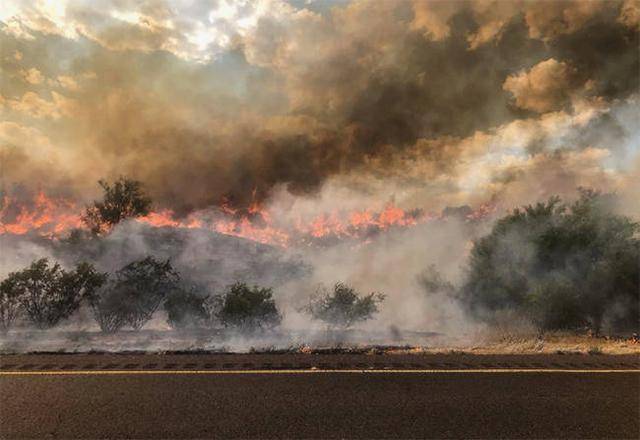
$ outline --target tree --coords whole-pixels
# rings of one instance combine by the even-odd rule
[[[306,309],[314,319],[323,321],[332,327],[336,327],[346,329],[358,322],[367,320],[372,318],[374,314],[378,312],[378,305],[383,302],[385,296],[379,293],[372,293],[365,295],[361,295],[353,288],[343,283],[339,282],[335,284],[332,292],[328,292],[322,285],[315,296],[310,302]]]
[[[50,266],[48,259],[44,258],[33,262],[29,267],[17,272],[11,273],[2,283],[3,297],[17,299],[30,321],[40,328],[49,328],[54,326],[61,320],[67,318],[78,309],[82,300],[89,296],[105,282],[106,275],[96,271],[90,263],[79,263],[74,271],[64,271],[58,263]]]
[[[15,286],[15,279],[7,278],[0,283],[0,332],[7,332],[15,319],[19,316],[21,309],[18,292]]]
[[[571,204],[562,203],[559,197],[553,197],[546,202],[517,209],[498,221],[488,235],[476,241],[471,252],[466,283],[459,294],[474,314],[487,318],[496,310],[513,309],[530,317],[542,330],[551,329],[589,327],[596,333],[600,331],[604,321],[620,329],[638,329],[640,325],[638,305],[640,301],[640,255],[639,224],[613,212],[614,196],[580,188],[580,198]]]
[[[178,273],[174,270],[169,260],[159,261],[150,256],[141,260],[132,262],[116,272],[114,277],[98,292],[90,298],[90,303],[94,316],[103,332],[115,332],[125,325],[130,325],[134,330],[138,330],[149,320],[160,305],[165,297],[175,291],[178,287],[180,278]]]
[[[167,314],[167,321],[171,327],[176,328],[196,327],[205,323],[208,318],[208,313],[205,304],[208,298],[208,295],[203,295],[198,293],[196,288],[187,289],[183,287],[176,290],[168,296],[164,303],[163,307]]]
[[[151,199],[146,196],[142,188],[141,182],[123,177],[121,177],[111,185],[107,182],[103,180],[98,181],[104,192],[103,201],[94,201],[92,205],[87,207],[82,217],[83,223],[95,234],[99,234],[109,230],[118,223],[128,218],[133,218],[149,214],[151,205]]]
[[[257,330],[273,328],[281,323],[281,316],[273,298],[273,292],[271,288],[263,288],[256,286],[250,287],[246,284],[241,282],[237,282],[227,287],[222,295],[217,298],[219,305],[214,309],[217,309],[217,317],[222,324],[226,327],[234,328],[244,332],[253,332]]]
[[[451,295],[455,293],[455,287],[440,274],[435,265],[432,264],[425,269],[418,277],[418,282],[428,294],[440,294]]]
[[[586,324],[580,296],[570,280],[560,274],[553,277],[547,277],[531,285],[532,290],[527,297],[527,301],[523,306],[535,324],[542,329],[574,329]]]

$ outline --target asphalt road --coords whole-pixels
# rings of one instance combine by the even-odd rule
[[[447,357],[440,357],[440,365],[451,364],[445,369],[423,369],[406,361],[406,368],[359,370],[351,368],[346,358],[339,362],[345,368],[303,369],[286,357],[254,357],[252,362],[238,362],[233,365],[256,364],[258,359],[292,367],[265,369],[221,368],[203,371],[191,357],[174,369],[154,368],[131,367],[130,358],[108,356],[102,359],[109,365],[119,365],[117,360],[128,359],[120,368],[102,368],[87,358],[68,356],[46,358],[0,358],[0,436],[6,438],[293,438],[640,438],[640,373],[636,368],[624,369],[625,361],[612,360],[613,368],[604,368],[609,359],[601,356],[598,363],[602,368],[478,368],[467,361],[473,368],[455,368],[460,360],[446,361]],[[528,364],[545,365],[547,357],[541,356]],[[320,363],[332,366],[332,356],[325,356]],[[383,365],[388,356],[373,358]],[[95,368],[72,368],[76,359],[79,365]],[[38,367],[46,359],[48,370]],[[511,365],[507,359],[501,358],[503,366]],[[397,357],[391,356],[393,363],[399,365]],[[51,359],[62,359],[58,366]],[[484,364],[499,363],[482,359]]]

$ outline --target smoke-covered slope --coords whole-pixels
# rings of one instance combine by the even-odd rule
[[[282,249],[241,238],[217,233],[207,230],[149,226],[136,222],[125,222],[114,229],[110,234],[100,238],[82,237],[76,240],[68,239],[49,239],[43,237],[5,234],[0,236],[0,247],[7,250],[1,257],[3,275],[29,264],[32,260],[48,256],[69,267],[80,261],[92,261],[100,270],[112,272],[130,262],[150,255],[160,259],[169,259],[183,277],[191,282],[205,285],[207,289],[213,291],[238,280],[264,285],[277,286],[290,279],[302,276],[308,270],[301,260],[287,254]]]

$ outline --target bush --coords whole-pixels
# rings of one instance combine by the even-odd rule
[[[149,320],[160,305],[165,297],[179,288],[179,276],[168,261],[159,261],[150,256],[145,259],[133,262],[125,266],[116,272],[114,277],[95,295],[90,298],[90,303],[94,316],[103,332],[114,332],[126,325],[130,325],[134,330],[138,330]]]
[[[202,325],[207,321],[209,316],[205,306],[208,296],[197,293],[195,288],[190,289],[180,288],[169,295],[165,301],[163,307],[167,314],[167,321],[172,328],[178,328],[197,327]]]
[[[461,292],[462,298],[475,314],[485,318],[496,311],[510,308],[530,315],[542,330],[559,329],[575,329],[586,325],[598,334],[605,319],[618,330],[637,330],[640,326],[638,305],[640,301],[640,255],[639,224],[626,217],[612,213],[614,197],[581,188],[579,200],[570,205],[561,203],[560,197],[553,197],[547,202],[514,210],[495,224],[490,234],[476,241],[471,252],[467,280]]]
[[[0,284],[0,332],[4,332],[8,331],[14,321],[19,315],[21,310],[18,292],[15,286],[15,280],[9,278],[4,280]]]
[[[107,275],[97,272],[91,264],[85,263],[77,264],[75,271],[65,271],[57,263],[50,267],[48,259],[39,259],[21,271],[11,273],[2,283],[2,297],[7,300],[6,318],[8,323],[12,320],[11,315],[15,313],[15,301],[17,300],[30,321],[38,327],[43,329],[53,327],[61,320],[68,317],[78,309],[83,298],[90,296],[104,283]]]
[[[229,286],[223,294],[217,298],[216,316],[224,326],[234,328],[244,332],[253,332],[257,330],[273,328],[281,323],[281,316],[273,299],[273,293],[271,288],[261,288],[257,286],[249,287],[246,283],[238,282]]]
[[[310,303],[306,309],[314,319],[323,321],[332,327],[337,327],[346,329],[358,322],[367,320],[372,318],[374,314],[378,312],[378,305],[385,299],[384,295],[377,293],[371,293],[367,295],[361,295],[351,287],[343,283],[339,282],[335,284],[332,292],[327,292],[324,287],[320,287],[315,297],[311,299]]]
[[[94,201],[92,205],[86,208],[85,212],[82,217],[83,222],[95,235],[107,231],[124,219],[142,216],[149,214],[151,205],[151,199],[144,194],[141,183],[127,178],[121,177],[111,185],[107,182],[103,180],[99,180],[99,184],[103,189],[104,193],[102,201]]]
[[[528,304],[524,304],[528,310],[529,316],[540,329],[568,330],[574,329],[588,325],[588,323],[585,319],[580,298],[577,291],[572,285],[571,281],[566,279],[560,279],[547,278],[533,285],[532,290],[528,296]]]

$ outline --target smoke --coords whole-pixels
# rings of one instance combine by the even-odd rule
[[[430,221],[411,226],[394,227],[384,231],[373,230],[369,235],[288,248],[278,248],[201,229],[159,228],[132,221],[123,222],[105,237],[82,242],[52,241],[40,238],[31,243],[28,237],[0,236],[4,244],[15,243],[14,264],[28,265],[28,259],[49,256],[69,267],[81,260],[93,261],[100,270],[113,272],[128,263],[152,255],[159,259],[170,259],[187,285],[198,285],[200,293],[218,295],[229,284],[236,281],[273,287],[275,300],[284,319],[277,331],[258,336],[232,331],[191,330],[169,333],[166,314],[160,309],[140,334],[124,332],[119,340],[109,336],[96,336],[98,330],[89,310],[81,310],[59,329],[48,333],[29,333],[32,343],[23,340],[24,330],[5,340],[4,350],[40,350],[64,347],[69,350],[134,350],[202,349],[246,351],[252,349],[334,345],[404,344],[437,347],[467,347],[484,339],[487,325],[468,313],[467,304],[461,300],[459,288],[469,281],[468,269],[473,241],[490,233],[495,217],[503,211],[480,217],[469,206],[447,207],[441,215]],[[376,292],[385,294],[386,298],[374,318],[347,332],[327,332],[325,325],[311,319],[304,309],[320,286],[331,286],[338,281],[345,282],[363,293]],[[500,239],[493,264],[498,268],[504,267],[503,279],[524,276],[533,286],[540,282],[541,275],[546,280],[582,279],[583,267],[572,264],[589,260],[585,253],[566,250],[568,267],[541,274],[537,263],[540,250],[532,244],[529,230],[517,229]],[[535,329],[528,317],[506,300],[489,327],[494,332],[511,332],[510,337],[529,337]],[[607,306],[605,322],[624,317],[629,305],[621,301]],[[619,201],[608,196],[606,210],[615,209]],[[523,295],[530,290],[523,286]]]
[[[233,17],[216,22],[222,35],[213,34],[206,50],[193,43],[201,10],[139,7],[129,12],[126,6],[108,2],[103,7],[73,2],[57,10],[21,7],[2,19],[3,68],[8,79],[3,84],[1,102],[8,119],[2,127],[3,184],[44,185],[54,194],[72,194],[83,202],[96,195],[95,180],[124,174],[142,180],[160,208],[170,208],[179,215],[225,202],[241,207],[273,197],[274,188],[284,188],[294,196],[317,196],[331,179],[374,179],[380,172],[397,176],[412,171],[414,163],[438,169],[440,178],[448,180],[451,199],[470,176],[460,165],[470,159],[470,168],[494,157],[490,148],[477,151],[468,139],[518,122],[540,124],[560,111],[571,117],[589,111],[602,113],[594,122],[638,90],[638,34],[629,2],[556,2],[548,9],[531,2],[388,3],[358,1],[317,11],[279,3],[238,6]],[[481,185],[465,189],[468,197],[490,199],[491,189]],[[555,139],[554,127],[542,127],[540,145]],[[564,146],[574,152],[590,145],[589,139],[580,139]],[[43,180],[41,171],[48,165],[56,169]],[[615,144],[602,147],[617,156]],[[538,146],[518,154],[540,153]],[[214,7],[209,17],[223,13]]]
[[[300,282],[295,281],[283,290],[291,292],[284,302],[300,308],[318,284],[330,285],[340,280],[356,287],[363,292],[380,292],[385,294],[386,298],[379,316],[368,325],[369,330],[386,330],[394,326],[405,330],[443,332],[451,336],[461,335],[465,326],[461,313],[451,317],[449,322],[441,322],[449,312],[455,314],[456,310],[437,310],[445,305],[432,303],[419,281],[419,276],[429,265],[436,264],[445,277],[458,281],[469,244],[478,227],[455,217],[406,229],[392,231],[363,244],[344,243],[322,250],[309,252],[305,255],[314,270],[311,277]]]
[[[58,328],[42,333],[28,333],[33,340],[31,344],[21,339],[25,331],[22,327],[5,341],[3,349],[24,351],[65,347],[69,350],[179,349],[194,348],[246,350],[250,347],[343,344],[378,344],[401,343],[419,345],[434,343],[437,334],[441,343],[467,339],[476,325],[466,319],[460,306],[451,298],[430,297],[421,285],[419,276],[428,264],[437,264],[445,276],[457,280],[472,237],[488,226],[452,214],[442,219],[408,228],[400,228],[370,236],[368,240],[354,239],[318,247],[280,249],[239,238],[222,235],[199,229],[157,228],[131,221],[120,224],[106,237],[77,242],[42,239],[39,247],[26,236],[1,235],[4,244],[9,244],[11,236],[17,244],[13,264],[3,263],[3,270],[17,270],[26,266],[34,259],[46,256],[70,268],[79,261],[92,261],[98,270],[112,273],[130,262],[152,255],[158,259],[170,259],[186,285],[197,285],[202,294],[219,295],[227,285],[237,281],[272,287],[276,302],[285,319],[276,333],[250,336],[228,330],[223,333],[190,331],[167,336],[168,324],[163,310],[158,310],[145,326],[144,337],[124,332],[120,344],[108,337],[91,336],[99,331],[88,308],[83,308]],[[347,282],[362,293],[381,292],[387,296],[374,319],[347,333],[328,333],[323,323],[311,321],[303,310],[320,285],[330,286],[339,281]],[[166,341],[158,340],[165,333]]]

